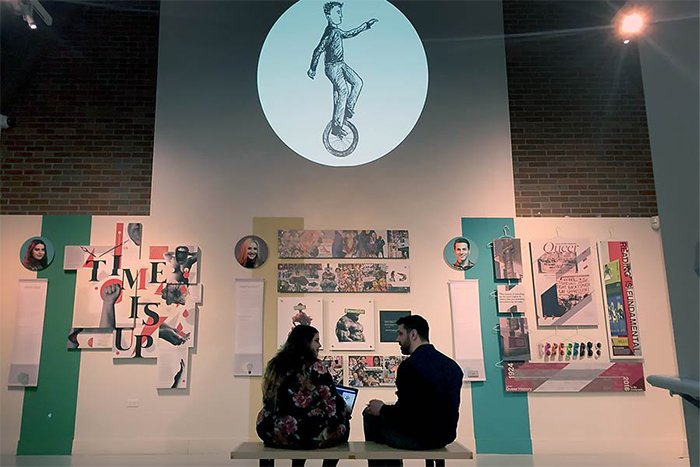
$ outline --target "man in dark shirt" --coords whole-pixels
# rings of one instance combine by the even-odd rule
[[[429,326],[426,320],[417,314],[399,318],[398,323],[397,341],[400,345],[402,353],[411,356],[403,361],[397,370],[396,385],[397,402],[391,405],[379,400],[371,400],[363,413],[365,437],[367,440],[389,445],[396,448],[417,450],[441,448],[454,441],[456,437],[463,372],[455,361],[438,351],[429,342]],[[377,462],[370,461],[369,465],[400,465],[400,461],[390,464],[385,461]]]

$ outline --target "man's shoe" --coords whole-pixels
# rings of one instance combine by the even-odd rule
[[[331,129],[331,134],[340,138],[347,136],[347,132],[340,126],[333,125]]]
[[[354,110],[349,108],[346,108],[345,111],[345,119],[347,120],[351,119],[354,115]]]

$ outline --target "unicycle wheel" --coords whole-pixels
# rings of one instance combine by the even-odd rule
[[[345,157],[351,154],[356,148],[359,141],[359,134],[357,128],[349,121],[345,121],[342,127],[346,134],[347,135],[341,137],[331,134],[332,122],[329,122],[323,133],[323,143],[328,152],[337,157]]]

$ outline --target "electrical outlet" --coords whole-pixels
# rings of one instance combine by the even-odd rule
[[[134,408],[139,407],[139,400],[135,398],[130,398],[128,399],[127,400],[127,408]]]

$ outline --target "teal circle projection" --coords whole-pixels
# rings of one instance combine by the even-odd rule
[[[270,30],[260,53],[257,76],[260,102],[269,124],[281,140],[296,153],[314,162],[329,166],[356,166],[371,162],[387,154],[399,145],[413,129],[423,109],[428,89],[428,70],[425,52],[419,36],[409,21],[396,7],[384,0],[346,1],[342,3],[313,0],[300,0],[283,13]]]

